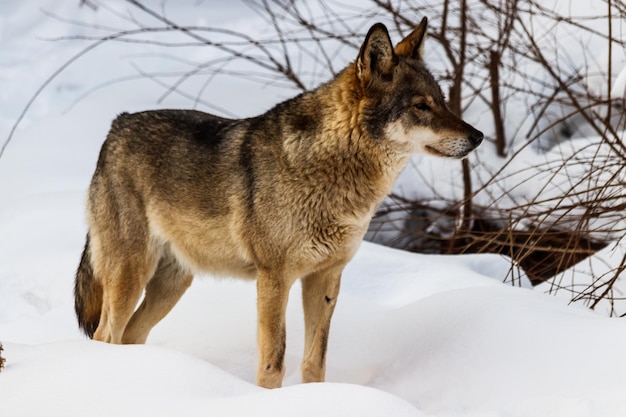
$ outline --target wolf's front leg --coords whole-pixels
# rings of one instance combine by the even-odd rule
[[[284,274],[259,270],[257,281],[258,338],[258,355],[257,384],[262,387],[269,388],[277,388],[281,386],[285,371],[284,366],[284,359],[286,343],[286,333],[285,318],[289,292],[293,280],[286,279]]]
[[[302,382],[324,382],[325,374],[326,353],[331,319],[339,293],[341,274],[344,264],[339,267],[335,267],[312,274],[302,279],[302,289],[305,325],[305,345],[302,366]]]

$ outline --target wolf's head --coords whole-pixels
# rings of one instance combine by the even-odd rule
[[[463,158],[480,144],[484,135],[452,113],[446,104],[444,96],[438,84],[425,66],[422,55],[428,20],[424,18],[418,27],[393,48],[386,26],[379,23],[371,27],[360,50],[356,63],[356,76],[363,95],[363,122],[369,134],[373,137],[396,142],[409,153],[419,153],[454,158]]]

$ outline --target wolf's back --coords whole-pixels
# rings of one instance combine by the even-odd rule
[[[75,310],[80,328],[91,338],[98,327],[102,305],[102,287],[100,283],[96,281],[90,259],[90,250],[89,245],[90,241],[88,233],[86,240],[80,263],[77,270],[74,290],[75,300]]]

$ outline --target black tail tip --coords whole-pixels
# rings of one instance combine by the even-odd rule
[[[79,316],[78,317],[78,326],[89,339],[93,339],[94,334],[98,326],[98,322],[85,322],[81,320]]]

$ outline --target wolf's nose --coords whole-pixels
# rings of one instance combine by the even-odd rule
[[[482,141],[484,137],[484,136],[482,132],[475,129],[472,129],[472,130],[469,136],[469,139],[474,146],[478,146]]]

